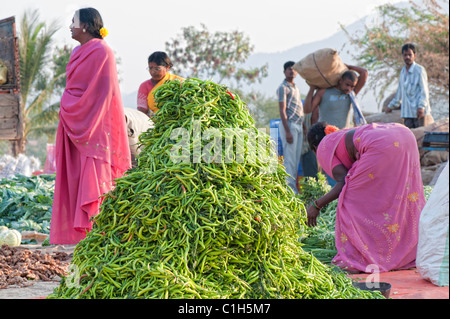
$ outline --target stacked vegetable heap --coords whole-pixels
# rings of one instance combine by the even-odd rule
[[[72,273],[62,279],[49,298],[383,298],[380,294],[354,288],[350,279],[342,273],[336,272],[302,249],[299,237],[304,226],[305,210],[303,202],[286,189],[284,169],[276,159],[275,153],[265,148],[263,153],[252,141],[251,136],[259,136],[267,146],[271,137],[258,132],[245,104],[225,87],[211,82],[191,78],[181,82],[174,80],[159,87],[155,94],[160,109],[154,118],[155,128],[141,135],[142,151],[138,159],[138,165],[116,181],[116,189],[105,195],[100,212],[94,219],[94,227],[76,247],[71,265]],[[214,137],[221,136],[219,145]]]
[[[331,265],[332,259],[336,256],[337,252],[335,245],[335,227],[336,213],[338,200],[336,199],[323,207],[318,217],[316,227],[307,228],[301,235],[302,249],[307,252],[312,253],[320,262]],[[309,207],[314,200],[321,197],[330,191],[331,187],[328,183],[325,175],[319,172],[316,177],[305,177],[300,182],[301,191],[299,197],[305,203],[305,207]]]

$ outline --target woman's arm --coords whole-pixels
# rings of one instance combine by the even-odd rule
[[[147,115],[148,115],[149,110],[148,106],[147,97],[149,93],[149,92],[145,85],[145,82],[140,85],[137,96],[137,109],[143,113]]]
[[[333,173],[333,177],[336,181],[335,185],[328,193],[317,199],[314,202],[307,210],[307,220],[308,218],[307,224],[309,227],[313,227],[317,225],[317,218],[320,212],[320,209],[339,197],[339,193],[340,194],[345,184],[345,178],[348,172],[344,165],[338,165],[333,168],[332,173]]]

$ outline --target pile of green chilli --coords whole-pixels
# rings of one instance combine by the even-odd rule
[[[224,86],[208,81],[190,78],[182,82],[176,80],[165,83],[155,92],[159,110],[154,118],[155,128],[140,135],[142,151],[138,159],[138,165],[116,181],[115,189],[104,196],[101,211],[94,219],[94,227],[77,246],[74,252],[70,272],[47,298],[297,298],[382,298],[381,294],[353,288],[351,279],[323,264],[302,249],[299,237],[305,226],[305,208],[303,202],[286,189],[284,170],[271,146],[262,150],[254,145],[252,136],[259,136],[262,145],[270,145],[270,137],[257,130],[244,102]],[[214,143],[218,133],[221,143]]]

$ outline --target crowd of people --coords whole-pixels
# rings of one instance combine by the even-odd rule
[[[419,153],[416,140],[410,129],[426,125],[426,117],[430,115],[426,69],[415,62],[416,52],[414,44],[409,43],[400,48],[405,64],[401,71],[397,93],[387,108],[386,113],[400,107],[403,123],[379,123],[367,124],[361,113],[357,96],[368,79],[368,70],[347,64],[348,71],[344,72],[336,85],[326,88],[311,86],[302,104],[299,89],[294,80],[297,74],[293,67],[294,62],[290,61],[284,64],[285,79],[277,90],[281,121],[280,126],[280,135],[283,148],[283,159],[287,175],[286,183],[295,194],[299,193],[299,184],[295,182],[299,165],[306,171],[314,167],[312,177],[320,170],[326,175],[328,182],[332,187],[328,193],[318,198],[307,209],[308,226],[315,227],[321,209],[338,198],[335,229],[337,255],[333,259],[333,264],[350,272],[365,272],[375,268],[381,272],[414,267],[417,248],[419,216],[425,203]],[[306,137],[308,151],[315,153],[306,160],[301,158],[303,143],[303,133]]]
[[[426,70],[415,62],[415,47],[409,43],[401,49],[405,64],[400,75],[398,91],[386,112],[401,105],[401,115],[405,124],[366,124],[360,112],[357,96],[368,79],[368,69],[350,65],[334,87],[322,88],[311,86],[303,102],[294,80],[297,75],[292,61],[285,62],[283,70],[285,79],[276,91],[281,119],[280,130],[288,186],[294,195],[299,193],[296,180],[299,162],[313,176],[322,168],[333,188],[329,193],[315,200],[307,210],[308,226],[314,227],[321,208],[335,199],[339,199],[336,220],[336,245],[338,253],[332,262],[350,271],[365,271],[368,264],[376,264],[382,272],[414,266],[418,218],[425,201],[423,192],[418,151],[415,139],[409,129],[424,124],[423,118],[430,113]],[[129,142],[132,137],[137,142],[138,133],[151,127],[151,119],[158,111],[152,92],[167,80],[185,80],[169,71],[174,66],[167,54],[159,51],[151,54],[148,59],[150,78],[140,85],[137,98],[137,112],[124,110],[120,92],[114,53],[103,39],[107,35],[101,16],[95,8],[84,8],[76,11],[70,27],[72,38],[81,44],[73,50],[67,68],[67,84],[61,99],[60,118],[56,141],[57,172],[50,235],[50,244],[77,244],[92,227],[92,219],[99,211],[102,195],[114,188],[114,179],[136,164],[137,144]]]

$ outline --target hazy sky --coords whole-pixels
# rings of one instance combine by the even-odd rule
[[[1,2],[0,19],[15,16],[18,22],[26,9],[39,8],[42,20],[50,21],[57,19],[62,27],[55,36],[58,44],[75,46],[79,43],[71,38],[69,27],[75,10],[84,7],[93,7],[99,10],[109,34],[105,39],[121,60],[121,90],[126,94],[137,90],[140,83],[148,79],[147,58],[154,51],[165,50],[165,42],[180,35],[182,27],[193,26],[199,28],[202,22],[211,31],[229,31],[238,30],[244,32],[249,37],[255,53],[262,52],[266,53],[283,51],[299,45],[327,38],[339,30],[339,24],[348,25],[373,12],[376,6],[386,3],[397,3],[401,0],[229,0],[225,1],[209,0],[196,0],[144,1],[126,0],[122,1],[100,0],[82,1],[72,0],[13,0]]]

